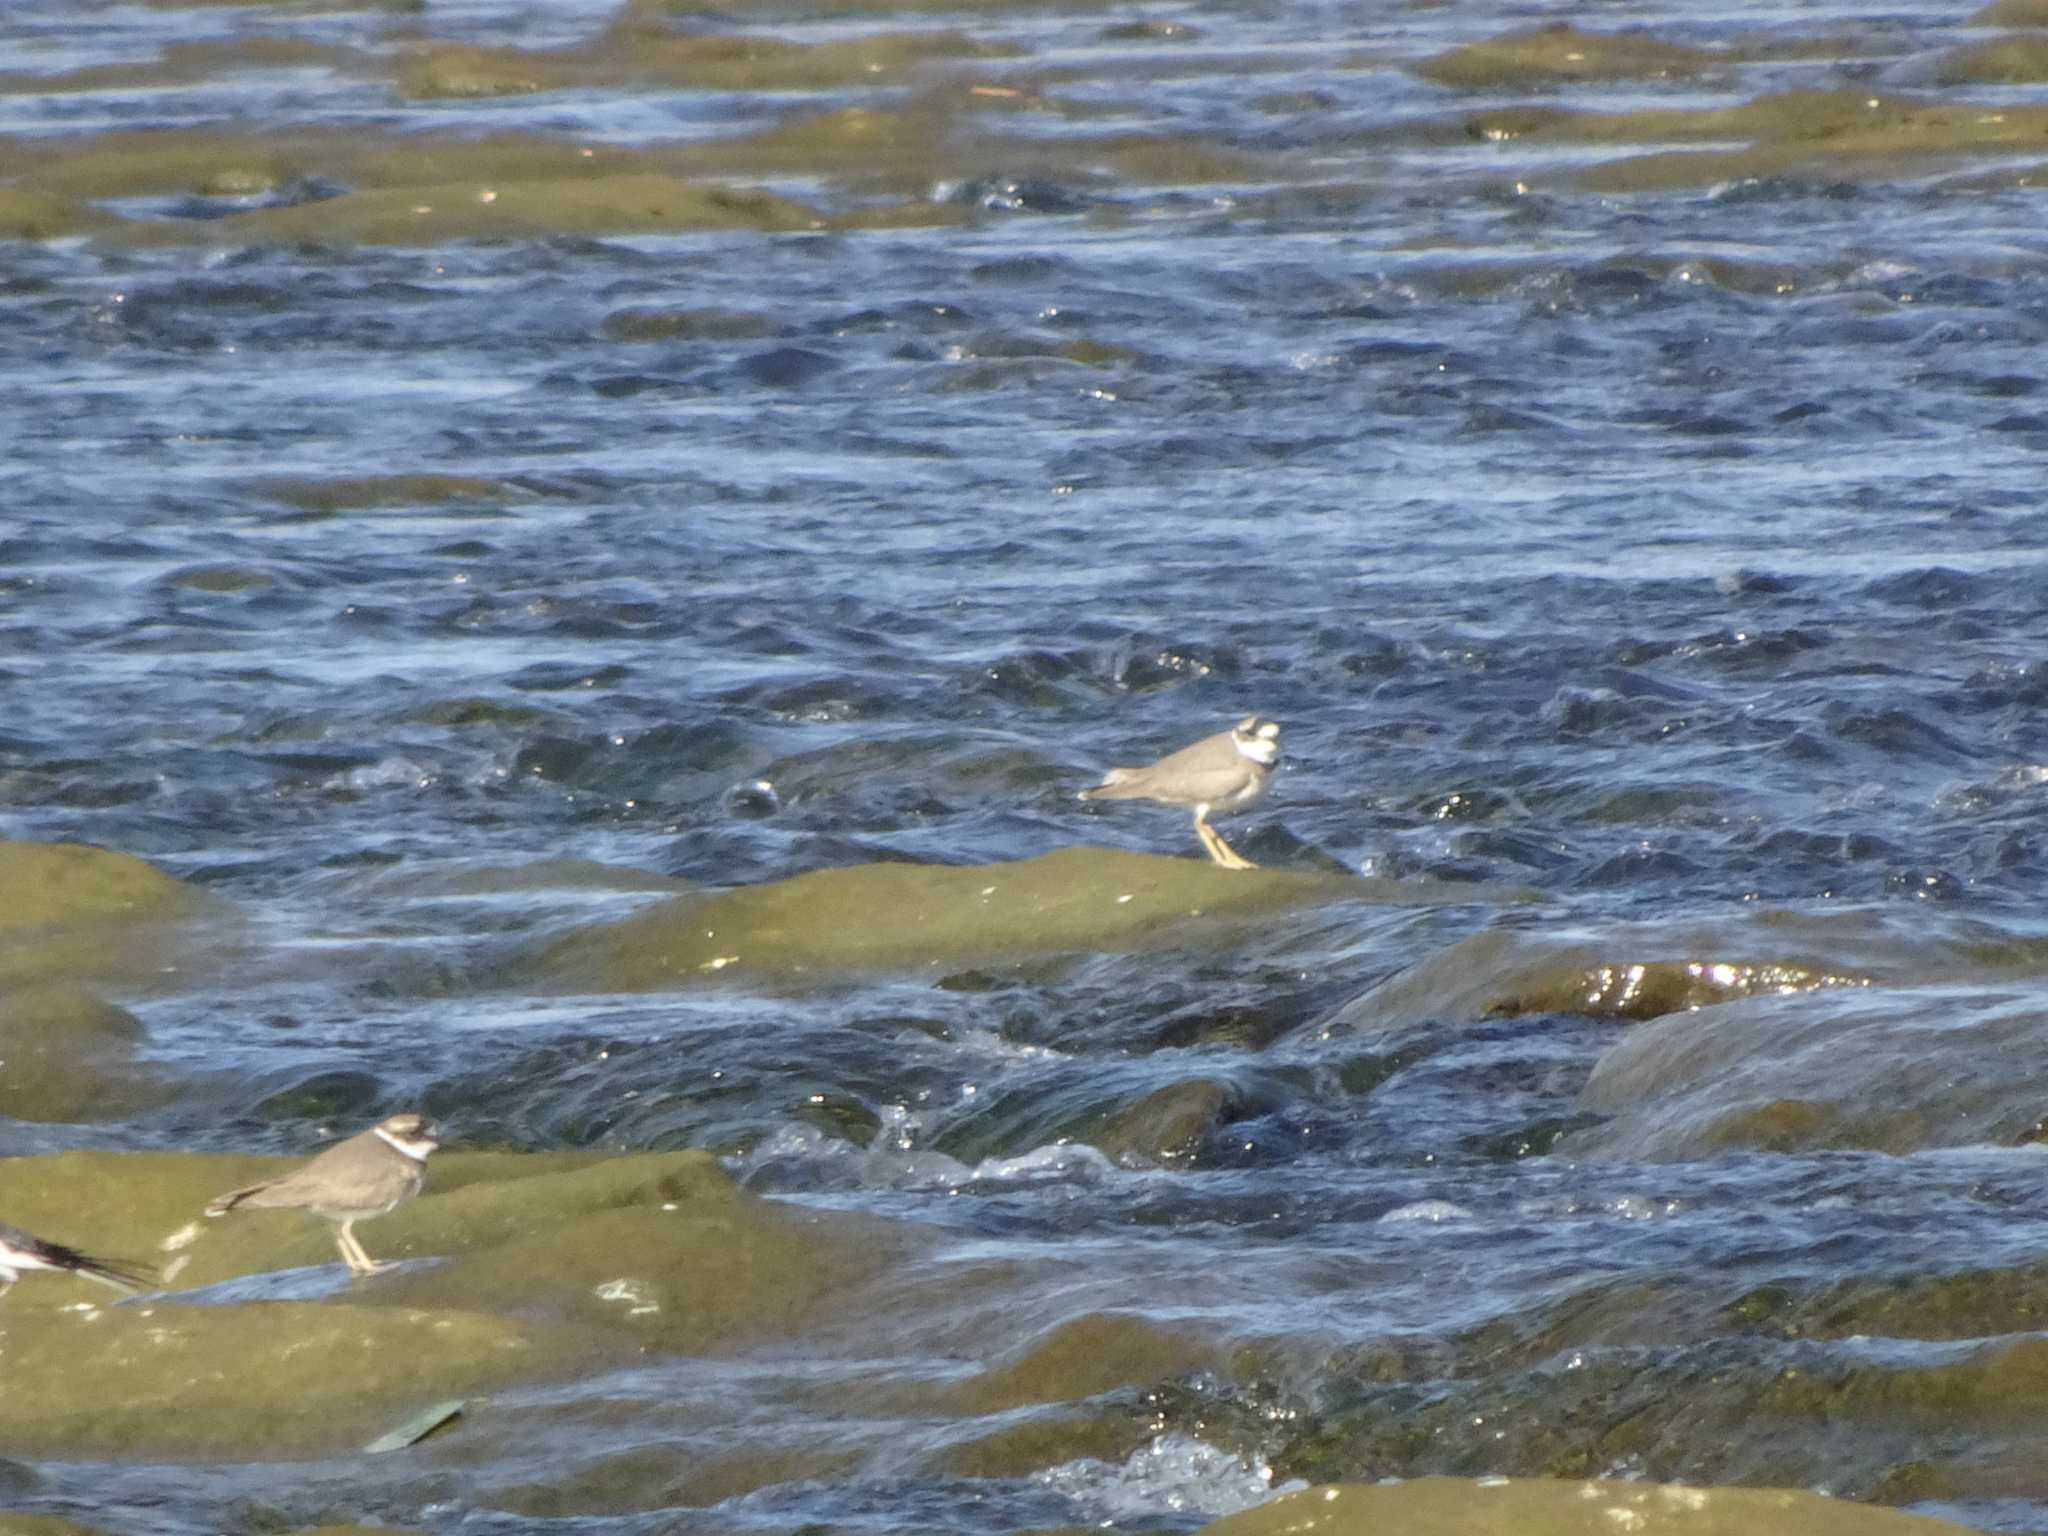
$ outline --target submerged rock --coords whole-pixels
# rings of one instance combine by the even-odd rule
[[[2038,1000],[1997,990],[1930,987],[1752,998],[1649,1024],[1629,1034],[1602,1057],[1580,1096],[1581,1106],[1614,1118],[1567,1141],[1570,1152],[1627,1158],[1694,1158],[1732,1149],[1866,1148],[1902,1154],[1923,1147],[2027,1140],[2042,1120],[2038,1084],[2048,1072],[2048,1032]]]
[[[1123,951],[1169,940],[1201,919],[1260,919],[1351,891],[1359,883],[1340,877],[1270,870],[1229,871],[1207,862],[1079,847],[1012,863],[969,866],[864,865],[816,871],[776,882],[667,901],[625,919],[594,924],[543,945],[517,966],[530,977],[578,991],[644,991],[688,986],[713,977],[773,982],[865,970],[959,968],[1048,954]]]
[[[1448,51],[1417,64],[1416,73],[1439,84],[1465,89],[1520,89],[1564,83],[1651,78],[1687,78],[1715,64],[1716,55],[1637,34],[1590,33],[1562,24],[1513,32]]]
[[[1392,1530],[1407,1536],[1614,1536],[1815,1536],[1960,1536],[1964,1529],[1948,1522],[1840,1501],[1804,1490],[1692,1487],[1606,1480],[1489,1479],[1429,1478],[1381,1486],[1334,1485],[1295,1492],[1201,1528],[1204,1536],[1373,1536]]]

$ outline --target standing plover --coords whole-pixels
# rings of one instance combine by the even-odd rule
[[[1098,786],[1081,792],[1081,799],[1147,799],[1170,805],[1192,807],[1196,833],[1214,862],[1232,870],[1257,867],[1232,850],[1208,822],[1209,815],[1235,812],[1251,805],[1266,789],[1279,753],[1279,724],[1258,715],[1250,715],[1230,728],[1139,768],[1112,768]]]
[[[420,1113],[401,1113],[387,1118],[373,1128],[326,1149],[297,1171],[220,1196],[205,1209],[208,1216],[220,1216],[239,1208],[305,1208],[334,1225],[337,1245],[352,1274],[371,1274],[390,1266],[372,1260],[351,1232],[354,1224],[389,1212],[420,1189],[426,1157],[440,1144],[434,1126]]]

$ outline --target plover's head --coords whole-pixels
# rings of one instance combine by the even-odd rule
[[[1232,729],[1233,743],[1240,754],[1251,761],[1268,766],[1276,762],[1279,752],[1280,725],[1273,720],[1254,714],[1239,721]]]
[[[374,1128],[376,1137],[408,1157],[422,1161],[440,1144],[437,1130],[426,1117],[418,1113],[406,1112],[388,1117]]]

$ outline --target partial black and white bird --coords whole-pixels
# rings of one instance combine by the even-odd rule
[[[66,1271],[79,1274],[126,1292],[140,1291],[153,1282],[153,1274],[146,1266],[97,1258],[65,1245],[41,1239],[17,1227],[0,1222],[0,1295],[4,1295],[26,1271]]]
[[[1083,800],[1144,799],[1193,809],[1195,831],[1212,859],[1227,869],[1249,869],[1257,866],[1232,850],[1209,823],[1209,816],[1243,810],[1264,794],[1278,758],[1280,727],[1276,722],[1256,714],[1247,716],[1230,729],[1204,739],[1140,768],[1112,768],[1099,785],[1080,793]]]
[[[410,1112],[393,1115],[370,1129],[324,1150],[302,1167],[283,1176],[227,1193],[208,1204],[206,1215],[216,1217],[244,1208],[305,1208],[333,1225],[338,1249],[353,1274],[372,1274],[391,1266],[372,1260],[352,1233],[354,1224],[388,1213],[420,1190],[426,1158],[440,1144],[436,1129],[426,1117]]]

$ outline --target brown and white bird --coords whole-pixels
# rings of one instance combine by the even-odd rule
[[[1257,866],[1231,850],[1208,821],[1209,816],[1243,810],[1264,793],[1278,758],[1280,726],[1275,722],[1255,714],[1240,720],[1235,726],[1139,768],[1112,768],[1099,785],[1080,793],[1083,800],[1140,799],[1193,808],[1195,830],[1213,861],[1228,869],[1249,869]]]
[[[411,1112],[392,1115],[374,1127],[324,1150],[302,1167],[286,1175],[225,1194],[208,1205],[206,1214],[215,1218],[240,1208],[304,1208],[334,1225],[338,1249],[353,1274],[371,1274],[391,1266],[372,1260],[352,1233],[353,1224],[388,1213],[420,1189],[426,1157],[440,1144],[436,1129],[426,1117]]]
[[[4,1295],[25,1271],[67,1271],[80,1274],[122,1291],[135,1292],[147,1287],[154,1277],[146,1267],[123,1262],[99,1259],[67,1246],[44,1240],[16,1227],[0,1222],[0,1295]]]

